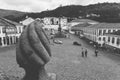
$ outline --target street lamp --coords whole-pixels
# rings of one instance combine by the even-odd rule
[[[61,15],[59,18],[59,25],[58,30],[61,34],[62,31],[61,24]]]

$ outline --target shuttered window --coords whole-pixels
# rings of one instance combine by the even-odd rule
[[[103,37],[103,41],[105,41],[105,37]]]
[[[117,40],[116,44],[119,45],[120,43],[120,39],[118,37]]]
[[[108,42],[110,42],[110,37],[108,37]]]
[[[112,38],[112,43],[116,42],[115,41],[115,38]]]

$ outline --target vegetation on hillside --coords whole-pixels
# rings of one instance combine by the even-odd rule
[[[61,17],[61,16],[64,16],[64,17],[69,17],[69,18],[88,18],[88,19],[93,19],[93,20],[96,20],[101,22],[120,22],[120,3],[98,3],[98,4],[92,4],[93,5],[81,6],[81,5],[67,5],[67,6],[61,6],[53,10],[47,10],[47,11],[39,12],[39,13],[24,13],[24,12],[11,11],[9,10],[8,12],[2,11],[0,10],[0,17],[2,15],[3,16],[4,15],[4,17],[10,19],[11,20],[17,21],[17,22],[23,19],[27,15],[33,18],[43,18],[43,17]],[[7,14],[7,15],[4,15],[5,13],[9,13],[9,15]],[[3,12],[5,12],[3,15]],[[1,13],[2,12],[2,14]],[[10,11],[10,12],[9,11]]]

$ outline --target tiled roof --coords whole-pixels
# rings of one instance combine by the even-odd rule
[[[18,23],[14,21],[13,21],[3,18],[5,20],[9,23],[15,25],[15,26],[18,25],[23,25],[19,23]]]
[[[90,28],[120,28],[120,23],[98,23],[100,24],[95,24],[88,27]]]
[[[74,31],[79,30],[77,31],[81,30],[81,28],[87,27],[91,25],[92,24],[86,23],[82,23],[84,24],[79,24],[72,27],[71,29],[72,31],[76,30]]]
[[[93,20],[87,19],[77,19],[70,21],[73,22],[88,22],[99,23],[99,22]]]
[[[11,27],[15,27],[15,25],[11,22],[13,21],[9,22],[11,21],[4,18],[0,18],[0,26]]]

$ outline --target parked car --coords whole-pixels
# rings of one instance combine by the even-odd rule
[[[81,46],[81,44],[79,42],[75,41],[74,40],[73,45],[76,45]]]
[[[63,44],[63,42],[59,40],[54,40],[54,43],[59,44]]]

